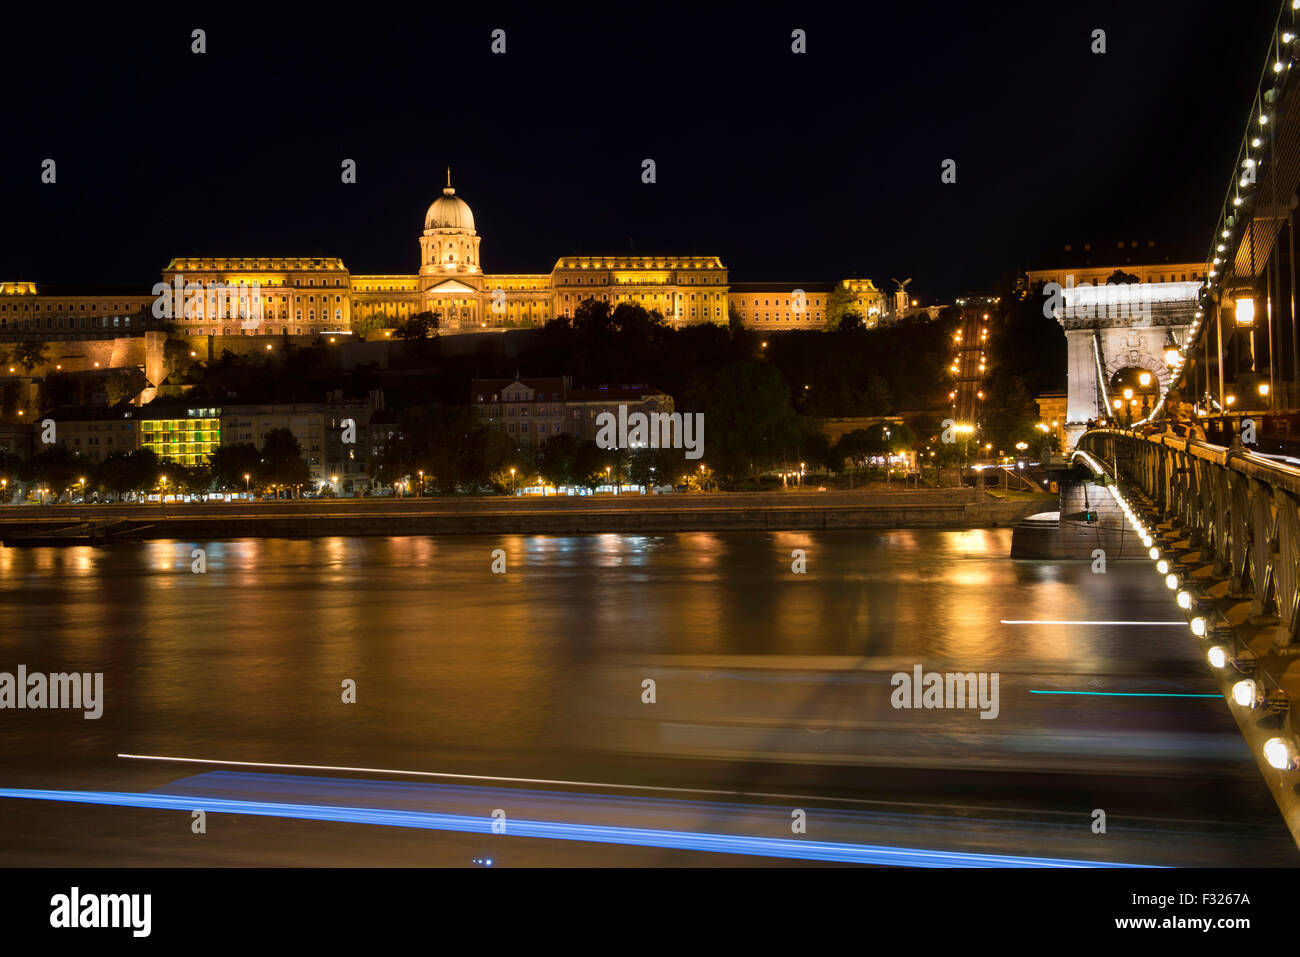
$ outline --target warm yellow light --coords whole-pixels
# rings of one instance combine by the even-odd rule
[[[1228,395],[1225,399],[1226,404],[1230,406],[1234,404],[1236,400],[1235,395]]]
[[[1147,372],[1142,372],[1139,377],[1139,384],[1144,387],[1150,385],[1151,379],[1151,375]]]
[[[1122,400],[1118,399],[1114,399],[1113,404],[1114,408],[1118,410],[1118,409],[1122,408]]]
[[[1261,382],[1258,386],[1258,391],[1260,396],[1268,396],[1270,389],[1269,383]]]
[[[1133,396],[1133,388],[1125,388],[1123,391],[1123,397],[1126,399],[1131,399]]]
[[[1255,306],[1253,298],[1242,298],[1237,300],[1235,308],[1235,314],[1236,322],[1240,325],[1248,325],[1254,322]]]

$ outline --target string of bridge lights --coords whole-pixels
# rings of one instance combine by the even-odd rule
[[[1206,260],[1212,264],[1201,290],[1192,322],[1181,346],[1167,351],[1166,356],[1172,370],[1169,390],[1182,386],[1188,356],[1197,345],[1207,305],[1217,294],[1230,293],[1235,303],[1234,316],[1237,326],[1250,326],[1254,323],[1255,307],[1253,295],[1239,295],[1239,288],[1224,289],[1221,269],[1233,239],[1241,228],[1241,217],[1254,202],[1259,173],[1267,153],[1271,165],[1273,142],[1273,115],[1286,85],[1300,45],[1300,28],[1297,23],[1300,0],[1284,0],[1278,14],[1233,173]],[[1136,424],[1142,424],[1157,418],[1165,400],[1167,391],[1160,396],[1149,416]],[[1287,18],[1290,26],[1282,25]]]
[[[1219,620],[1212,601],[1187,576],[1185,567],[1161,547],[1158,532],[1149,527],[1142,508],[1134,508],[1113,483],[1106,487],[1147,550],[1147,555],[1187,619],[1190,631],[1205,647],[1207,660],[1217,672],[1230,667],[1241,676],[1231,687],[1231,700],[1240,708],[1274,714],[1289,710],[1289,697],[1279,689],[1267,691],[1255,677],[1258,672],[1256,656],[1248,649],[1238,648],[1235,632],[1227,622]],[[1300,770],[1300,754],[1294,741],[1288,736],[1275,736],[1267,739],[1262,747],[1263,757],[1276,770]]]

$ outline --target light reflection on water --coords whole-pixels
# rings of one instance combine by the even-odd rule
[[[266,760],[325,760],[331,752],[408,765],[427,750],[555,746],[581,713],[579,673],[607,659],[667,655],[806,655],[961,659],[966,668],[996,670],[1009,659],[1054,662],[1128,652],[1119,636],[1055,628],[1015,629],[998,625],[999,619],[1036,617],[1163,618],[1169,603],[1154,576],[1091,575],[1088,562],[1059,565],[1010,562],[1008,530],[685,534],[152,542],[97,549],[0,549],[0,669],[105,671],[109,701],[102,721],[42,720],[11,714],[0,729],[0,743],[32,753],[80,750],[246,755]],[[356,680],[359,705],[340,703],[341,682]],[[207,574],[190,572],[196,546],[206,550]],[[507,553],[507,574],[492,574],[492,549]],[[806,551],[807,574],[791,572],[793,549]]]

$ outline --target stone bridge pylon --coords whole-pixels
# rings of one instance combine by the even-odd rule
[[[1044,290],[1048,298],[1046,308],[1064,327],[1068,351],[1068,392],[1065,430],[1067,443],[1071,448],[1091,420],[1142,419],[1172,382],[1174,368],[1166,359],[1167,350],[1182,345],[1197,307],[1199,282],[1125,283],[1093,286],[1089,284],[1074,285],[1068,275],[1066,287],[1051,282]]]

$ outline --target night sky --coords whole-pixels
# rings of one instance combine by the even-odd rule
[[[1178,255],[1202,256],[1229,178],[1277,8],[1275,2],[1041,3],[749,7],[718,14],[701,5],[605,4],[588,8],[431,3],[372,15],[365,4],[290,15],[166,12],[133,15],[122,5],[75,17],[59,4],[7,12],[5,53],[0,59],[6,103],[0,167],[0,279],[150,285],[176,255],[333,255],[355,273],[415,273],[424,211],[442,188],[445,166],[476,217],[485,272],[548,272],[561,254],[629,250],[719,255],[734,281],[828,281],[850,275],[905,278],[928,302],[987,287],[1007,270],[1054,259],[1065,242],[1155,241]],[[339,181],[344,157],[358,161],[358,184]],[[58,185],[40,183],[40,163],[58,161]],[[193,28],[207,30],[207,54],[189,53]],[[808,54],[792,55],[790,33],[807,30]],[[506,29],[507,54],[492,55],[490,32]],[[1094,28],[1106,29],[1108,53],[1089,52]],[[957,184],[939,182],[945,158],[957,160]],[[658,183],[641,183],[642,159],[656,160]]]

